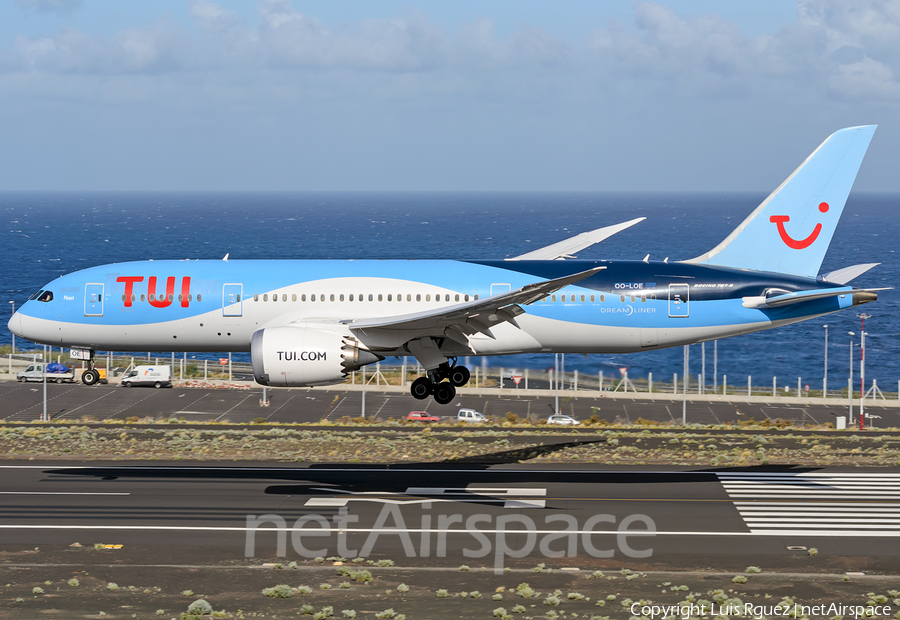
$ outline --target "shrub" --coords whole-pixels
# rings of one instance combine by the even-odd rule
[[[208,615],[213,613],[213,608],[205,599],[197,599],[189,605],[187,610],[189,614],[202,615]]]
[[[541,573],[545,570],[545,566],[546,567],[544,563],[540,563],[531,570],[536,573]]]
[[[347,581],[339,583],[339,588],[342,589],[347,589],[351,587],[351,586],[350,582],[345,582]]]
[[[32,591],[32,594],[37,595],[44,594],[44,592],[43,588],[39,587],[34,587]]]
[[[544,599],[543,603],[548,606],[557,606],[560,604],[560,600],[556,595],[551,595]]]
[[[119,586],[116,583],[112,582],[108,582],[106,588],[113,591],[119,590]]]
[[[469,595],[470,598],[481,598],[481,596],[482,596],[480,592],[476,590],[476,591],[471,592]]]
[[[733,583],[740,584],[742,584],[747,583],[748,579],[746,576],[742,575],[737,575],[732,579]]]
[[[746,572],[750,574],[759,573],[761,573],[761,569],[759,567],[753,566],[749,566],[746,568]]]
[[[304,585],[302,585],[295,588],[295,592],[298,594],[309,594],[312,592],[312,588],[308,586]]]
[[[813,547],[812,547],[808,549],[808,555],[812,556],[816,556],[818,553],[818,552],[817,548]]]
[[[492,595],[492,600],[496,601],[500,601],[503,599],[502,594],[498,593],[496,593]]]
[[[308,604],[303,604],[300,609],[300,612],[305,615],[310,615],[314,612],[314,608],[313,606]]]
[[[507,615],[507,611],[504,607],[499,607],[497,608],[492,611],[494,617],[501,617],[501,618]]]
[[[163,609],[157,609],[155,613],[157,616],[161,616],[165,615],[165,610]]]
[[[408,585],[402,583],[397,586],[397,591],[403,593],[409,592],[410,589]]]
[[[341,615],[345,618],[351,618],[351,619],[356,617],[356,611],[351,609],[347,610],[343,610]]]
[[[436,591],[436,596],[439,598],[446,598],[448,595],[448,591],[445,589],[440,589]]]
[[[597,578],[601,578],[604,577],[604,573],[602,571],[598,570],[592,573],[593,577]]]
[[[194,592],[193,591],[188,589],[188,590],[181,591],[184,596],[193,596],[194,594]]]
[[[360,570],[352,571],[348,574],[352,580],[359,582],[368,582],[373,581],[374,578],[369,570]]]
[[[570,592],[572,593],[568,593],[567,598],[571,600],[582,600],[585,598],[583,594],[575,592]]]
[[[465,565],[461,565],[458,570],[461,572],[467,572],[470,570],[469,566]]]
[[[68,585],[72,587],[76,587],[80,585],[80,581],[76,578],[72,578],[67,581]]]
[[[390,567],[394,566],[394,562],[392,560],[388,559],[381,559],[383,560],[378,560],[375,564],[376,566],[381,567]]]
[[[292,596],[293,592],[292,588],[284,583],[270,588],[266,588],[262,590],[262,595],[273,598],[289,598]]]
[[[514,613],[518,613],[520,614],[525,612],[526,611],[525,607],[519,604],[517,604],[510,610]]]
[[[391,608],[375,614],[375,617],[381,620],[384,619],[392,619],[397,616],[396,612]]]
[[[332,586],[331,585],[327,583],[324,583],[319,586],[321,590],[327,590],[332,588]]]

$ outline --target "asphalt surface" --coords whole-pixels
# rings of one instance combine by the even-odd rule
[[[257,418],[284,423],[331,421],[361,415],[362,393],[337,388],[328,390],[303,388],[268,390],[269,407],[261,407],[262,387],[248,382],[243,389],[168,388],[125,388],[112,384],[88,387],[81,384],[48,384],[48,412],[52,419],[88,418],[93,420],[122,419],[133,416],[161,418],[178,417],[189,421],[247,423]],[[454,416],[459,406],[472,408],[500,418],[510,412],[522,417],[544,418],[553,412],[555,400],[552,394],[521,396],[510,390],[501,394],[460,394],[451,405],[442,406],[429,399],[420,402],[404,392],[384,392],[371,390],[366,393],[366,416],[373,419],[404,418],[411,411],[426,411],[438,416]],[[786,400],[781,402],[774,399],[770,402],[714,402],[699,400],[688,400],[687,417],[688,423],[717,424],[747,420],[789,420],[796,423],[822,424],[834,421],[836,415],[847,415],[847,407],[839,401],[829,404],[802,404]],[[635,423],[639,418],[663,422],[680,422],[683,418],[681,400],[650,400],[639,398],[598,396],[597,392],[561,392],[560,412],[582,420],[595,415],[610,422]],[[43,406],[42,384],[0,382],[0,421],[29,422],[39,419]],[[871,420],[879,427],[900,427],[900,408],[880,406],[869,400],[866,410],[878,417]]]
[[[534,565],[541,561],[576,564],[601,557],[678,569],[715,564],[790,566],[791,558],[813,546],[824,556],[841,559],[846,570],[896,567],[900,548],[900,470],[702,469],[500,466],[451,464],[371,466],[160,466],[100,465],[88,463],[43,465],[25,462],[0,466],[0,547],[110,543],[157,550],[146,555],[195,564],[226,559],[300,560],[334,555],[390,558],[403,565],[488,567]],[[295,534],[290,528],[304,528],[314,534]]]

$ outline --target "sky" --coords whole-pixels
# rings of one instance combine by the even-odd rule
[[[900,93],[900,0],[758,0],[753,2],[580,0],[407,1],[341,0],[157,0],[148,3],[113,0],[10,0],[0,5],[0,190],[136,190],[765,191],[773,189],[828,135],[843,126],[880,125],[855,185],[858,191],[899,192]]]

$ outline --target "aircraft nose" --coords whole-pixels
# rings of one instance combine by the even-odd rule
[[[22,324],[21,315],[19,312],[15,312],[9,321],[7,326],[10,332],[20,337],[24,337],[22,333]]]

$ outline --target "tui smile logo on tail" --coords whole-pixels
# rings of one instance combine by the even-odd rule
[[[784,224],[790,220],[790,216],[784,215],[772,215],[769,222],[776,223],[780,237],[788,247],[798,250],[804,249],[810,246],[817,238],[822,228],[822,223],[817,223],[810,235],[804,239],[796,240],[786,230]],[[825,202],[821,202],[818,207],[820,212],[825,213],[829,210],[829,205]]]

